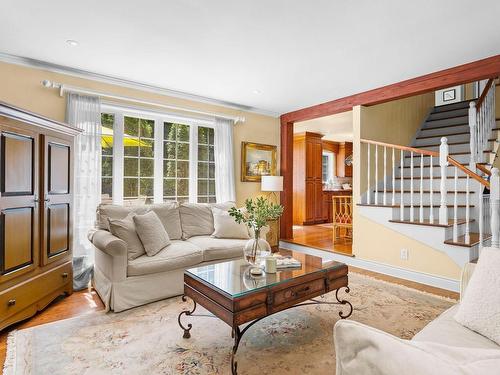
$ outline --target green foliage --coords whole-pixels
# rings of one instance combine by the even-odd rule
[[[257,233],[259,233],[262,227],[266,226],[268,221],[275,220],[281,216],[283,212],[283,206],[271,202],[263,197],[259,197],[254,200],[250,199],[245,199],[245,206],[243,209],[239,209],[232,207],[229,211],[230,216],[234,217],[237,223],[243,223],[248,227],[253,229]]]

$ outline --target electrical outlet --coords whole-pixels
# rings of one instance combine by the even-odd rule
[[[406,249],[401,249],[400,254],[401,261],[402,260],[408,260],[409,255],[409,251]]]

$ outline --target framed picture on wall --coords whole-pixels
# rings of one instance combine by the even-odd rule
[[[277,161],[276,157],[277,151],[277,146],[253,143],[249,142],[242,142],[241,153],[241,181],[246,182],[261,182],[261,176],[272,175],[276,175],[277,169]]]
[[[451,89],[443,91],[442,96],[443,94],[443,102],[445,102],[454,101],[456,98],[456,89]]]

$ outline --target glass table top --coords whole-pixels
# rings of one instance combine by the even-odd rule
[[[188,275],[201,280],[222,291],[233,297],[238,297],[254,291],[281,283],[288,280],[309,274],[341,266],[342,264],[338,262],[324,260],[320,257],[309,255],[303,253],[280,249],[280,254],[287,256],[291,256],[302,263],[301,267],[282,269],[273,274],[263,272],[262,276],[255,276],[250,274],[250,266],[244,259],[228,261],[215,264],[192,268],[185,271]]]

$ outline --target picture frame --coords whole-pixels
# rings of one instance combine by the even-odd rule
[[[263,175],[277,175],[277,146],[271,145],[248,142],[242,142],[241,149],[241,182],[260,182]]]
[[[442,92],[442,98],[443,102],[447,102],[452,101],[456,99],[456,89],[453,88],[453,89],[446,90]]]

